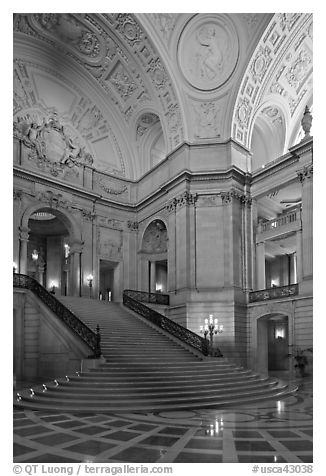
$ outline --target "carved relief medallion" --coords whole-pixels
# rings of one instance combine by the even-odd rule
[[[239,50],[237,33],[232,23],[226,16],[218,15],[202,15],[199,17],[195,16],[186,26],[181,35],[178,50],[179,65],[182,72],[189,83],[194,87],[201,90],[213,90],[223,85],[228,79],[236,66]]]

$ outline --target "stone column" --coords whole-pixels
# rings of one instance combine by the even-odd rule
[[[19,267],[18,272],[22,274],[26,274],[27,270],[27,247],[29,239],[29,233],[30,229],[27,227],[19,227],[19,234],[20,246],[19,257],[20,255],[19,263]]]
[[[258,290],[267,288],[266,287],[265,276],[265,242],[261,242],[256,244],[256,278],[257,288]]]
[[[76,296],[81,296],[81,255],[83,247],[83,242],[76,242],[72,243],[70,250],[70,272],[69,295]]]
[[[298,230],[296,233],[296,270],[297,278],[296,282],[298,283],[302,281],[302,230]]]
[[[309,164],[304,167],[298,174],[299,179],[302,184],[302,276],[303,280],[312,280],[313,270],[313,165]]]
[[[156,262],[154,261],[150,261],[150,291],[151,293],[155,293],[156,291]]]

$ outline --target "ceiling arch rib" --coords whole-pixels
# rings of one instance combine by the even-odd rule
[[[252,138],[256,113],[264,102],[268,100],[283,104],[283,109],[288,111],[285,116],[287,122],[286,126],[288,131],[286,138],[285,147],[289,147],[289,139],[292,135],[293,129],[297,126],[298,118],[302,116],[305,106],[310,99],[312,88],[312,14],[289,13],[287,14],[275,14],[266,29],[249,62],[238,92],[232,120],[232,137],[247,148],[251,147]]]
[[[18,37],[24,35],[23,41],[25,45],[29,43],[42,42],[43,48],[47,48],[50,53],[54,52],[79,68],[80,75],[74,77],[92,79],[93,93],[102,98],[99,103],[102,108],[105,103],[109,104],[113,118],[107,115],[107,123],[119,122],[115,128],[121,132],[114,142],[115,147],[122,143],[124,144],[123,156],[129,161],[128,178],[136,179],[140,176],[132,172],[132,165],[139,159],[134,156],[135,136],[131,125],[133,117],[137,115],[139,110],[145,107],[156,111],[160,118],[168,152],[183,142],[183,129],[179,105],[173,86],[166,69],[154,46],[133,14],[24,14],[15,16],[15,32]],[[94,156],[101,155],[106,149],[98,140],[93,145]],[[106,161],[99,160],[102,171]]]

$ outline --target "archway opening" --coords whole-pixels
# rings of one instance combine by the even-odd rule
[[[50,208],[40,208],[31,215],[28,221],[29,234],[29,238],[27,246],[27,274],[36,279],[43,286],[53,293],[60,295],[67,295],[70,293],[69,286],[70,262],[69,258],[71,241],[70,233],[59,212]]]
[[[163,221],[159,219],[156,219],[151,222],[146,229],[143,236],[141,252],[145,267],[143,275],[143,289],[147,289],[151,293],[161,292],[164,293],[168,291],[168,272],[167,249],[167,244],[168,240],[166,227]]]

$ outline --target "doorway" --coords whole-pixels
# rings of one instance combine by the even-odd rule
[[[289,337],[289,324],[287,316],[280,314],[270,314],[257,319],[257,330],[256,369],[260,374],[265,375],[271,373],[288,371],[290,362],[288,357]]]
[[[99,299],[109,301],[117,301],[118,299],[119,282],[118,281],[118,265],[119,263],[107,260],[100,259],[100,263],[99,266],[100,270],[99,291]]]

